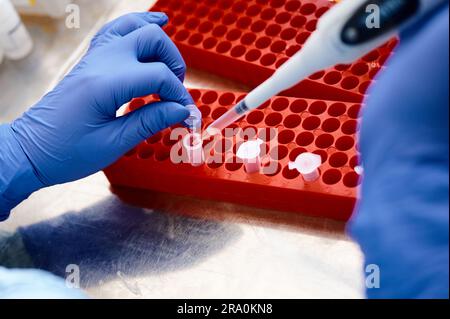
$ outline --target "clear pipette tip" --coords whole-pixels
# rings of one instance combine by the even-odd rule
[[[213,136],[222,133],[220,132],[231,124],[235,122],[246,114],[238,111],[243,102],[240,102],[221,116],[207,127],[205,131],[202,136],[203,141],[204,140],[208,139]]]

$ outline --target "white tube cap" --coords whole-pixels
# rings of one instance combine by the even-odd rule
[[[257,140],[249,141],[245,142],[241,144],[238,150],[236,156],[244,160],[254,159],[260,156],[261,151],[261,147],[260,147],[264,142],[260,139],[255,139]]]
[[[198,131],[201,127],[202,121],[202,114],[200,110],[198,109],[196,105],[192,104],[186,106],[190,113],[189,117],[184,121],[184,124],[190,129],[194,131]]]
[[[301,154],[296,158],[294,162],[289,162],[288,166],[290,170],[297,169],[298,171],[303,177],[307,181],[314,181],[319,177],[319,173],[318,169],[322,163],[321,156],[313,153],[306,152]]]

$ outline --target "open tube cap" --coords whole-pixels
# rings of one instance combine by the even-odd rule
[[[321,156],[313,153],[309,153],[307,152],[299,155],[294,162],[289,162],[288,166],[290,170],[296,169],[303,175],[307,175],[313,173],[320,167],[322,163]]]
[[[183,122],[185,126],[186,126],[190,129],[195,132],[199,130],[200,130],[202,121],[202,114],[201,112],[196,105],[192,104],[186,106],[190,113],[189,117]]]
[[[261,147],[260,147],[264,142],[260,139],[259,139],[252,141],[248,141],[241,144],[238,150],[236,156],[244,160],[248,160],[258,158],[256,157],[260,156],[261,151]]]

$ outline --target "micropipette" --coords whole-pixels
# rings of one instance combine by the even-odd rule
[[[206,130],[204,138],[219,133],[225,128],[242,117],[247,113],[263,104],[268,100],[279,93],[292,87],[315,72],[325,69],[334,65],[350,63],[363,56],[396,35],[400,28],[413,23],[439,5],[445,3],[447,0],[344,0],[337,4],[321,17],[318,23],[317,28],[308,39],[302,49],[277,69],[272,76],[248,94],[245,98],[210,125]]]

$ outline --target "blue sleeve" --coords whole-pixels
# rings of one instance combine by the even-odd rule
[[[35,269],[7,269],[0,266],[0,299],[84,299],[88,297],[79,289],[71,289],[66,286],[63,279],[44,271]]]
[[[370,92],[362,116],[360,143],[364,173],[361,201],[350,225],[350,232],[359,243],[365,255],[365,263],[378,265],[380,272],[380,287],[367,289],[368,298],[448,298],[449,284],[449,54],[449,37],[448,4],[438,12],[402,33],[400,45],[384,73],[380,75]]]
[[[35,265],[30,255],[27,251],[22,237],[19,232],[11,233],[0,230],[0,299],[33,298],[31,299],[54,298],[87,298],[83,291],[75,287],[73,277],[68,277],[71,273],[63,273],[62,276],[67,278],[69,284],[62,278],[48,272],[42,270],[34,269]]]
[[[29,160],[14,137],[11,128],[7,125],[0,124],[0,222],[8,218],[11,210],[32,193],[43,186],[36,176],[34,169]]]

